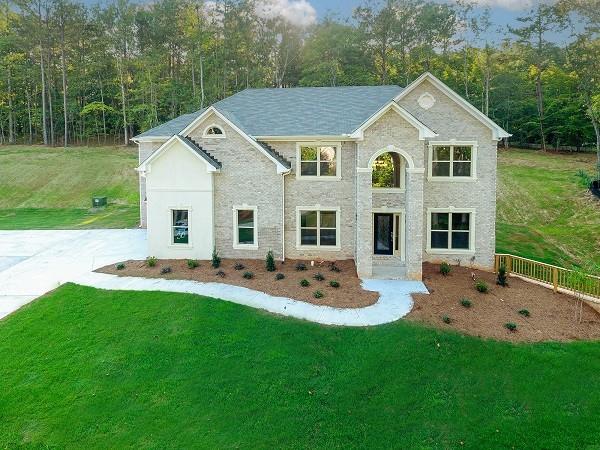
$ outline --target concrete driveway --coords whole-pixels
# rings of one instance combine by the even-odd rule
[[[146,231],[139,229],[128,229],[124,230],[52,230],[0,231],[0,319],[26,303],[66,282],[71,281],[99,267],[127,259],[143,259],[147,257],[146,242]]]

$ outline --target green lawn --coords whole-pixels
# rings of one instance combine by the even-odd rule
[[[499,152],[497,232],[497,251],[514,254],[570,268],[574,264],[585,266],[591,262],[600,265],[600,202],[592,199],[588,191],[578,183],[576,174],[579,169],[586,170],[590,175],[594,173],[595,154],[558,154],[527,150],[512,150]]]
[[[483,340],[435,330],[404,321],[373,328],[333,328],[274,316],[242,306],[191,295],[150,292],[103,291],[68,284],[0,322],[0,448],[26,446],[33,448],[393,448],[600,448],[600,426],[596,418],[600,407],[600,344],[592,343],[518,345]]]
[[[74,147],[66,149],[37,146],[0,146],[0,229],[37,229],[122,228],[135,227],[139,222],[139,215],[137,175],[134,169],[137,164],[137,150],[132,148],[112,147]],[[95,209],[91,208],[92,195],[108,196],[109,207]]]

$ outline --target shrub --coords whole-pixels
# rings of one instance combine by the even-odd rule
[[[320,298],[324,297],[324,294],[320,291],[318,290],[314,292],[313,295],[314,298]]]
[[[213,268],[219,268],[221,263],[221,259],[216,249],[217,248],[214,248],[212,254],[212,259],[211,264]]]
[[[446,262],[442,262],[440,265],[440,272],[443,276],[447,276],[451,271],[451,266]]]
[[[245,269],[245,266],[241,263],[237,263],[234,265],[234,269],[237,270],[241,270]]]
[[[525,317],[530,317],[530,312],[526,309],[522,309],[518,311],[519,314]]]
[[[338,273],[341,272],[341,269],[337,266],[335,262],[332,262],[330,265],[330,271]]]
[[[306,269],[306,265],[304,263],[298,262],[295,266],[296,271],[305,271]]]
[[[576,175],[579,180],[580,185],[585,188],[588,189],[592,183],[592,179],[588,173],[581,169],[576,173]]]
[[[318,273],[314,274],[313,278],[318,281],[322,281],[326,279],[325,278],[320,272],[316,272]]]
[[[515,331],[517,330],[517,326],[516,324],[512,322],[509,322],[504,325],[505,329],[506,327],[510,332]]]
[[[115,264],[117,265],[115,266],[117,270],[121,270],[125,269],[125,264],[123,263],[117,263],[119,264]]]
[[[310,286],[310,282],[308,280],[304,279],[302,279],[299,284],[301,285],[299,286],[306,287]]]
[[[187,262],[187,267],[190,269],[194,269],[198,267],[199,265],[198,261],[193,259],[188,259]]]
[[[221,270],[217,272],[216,273],[215,275],[221,278],[224,278],[226,275],[224,271]]]
[[[172,270],[170,266],[166,266],[161,269],[161,274],[167,274],[172,272]]]
[[[487,293],[489,288],[488,287],[487,283],[484,281],[480,280],[476,282],[475,287],[476,290],[481,293]]]
[[[506,286],[508,285],[507,280],[507,273],[506,268],[504,264],[501,264],[498,270],[497,279],[497,284],[501,286]]]
[[[445,315],[443,316],[442,317],[442,321],[447,324],[450,324],[451,322],[451,320],[449,316]]]
[[[272,250],[269,250],[267,253],[265,262],[266,270],[270,272],[274,272],[276,269],[276,267]]]
[[[282,273],[277,273],[275,277],[276,280],[281,280],[285,278],[285,275]]]
[[[330,286],[334,288],[338,288],[340,287],[340,283],[337,281],[333,280],[332,279],[329,283]]]
[[[251,279],[255,277],[254,276],[253,272],[248,271],[244,272],[243,277],[243,278],[247,279]]]
[[[461,305],[466,308],[470,308],[472,306],[472,302],[468,299],[466,298],[462,298],[460,302]]]
[[[157,258],[153,256],[151,256],[146,258],[146,263],[148,267],[155,267],[157,263]]]

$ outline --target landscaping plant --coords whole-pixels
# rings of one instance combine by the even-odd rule
[[[334,288],[338,288],[340,287],[340,283],[337,281],[333,280],[332,279],[329,283],[330,286]]]
[[[501,264],[498,270],[497,279],[497,284],[501,286],[506,286],[508,285],[507,278],[507,273],[505,264]]]
[[[443,316],[442,317],[442,321],[447,324],[450,324],[451,322],[451,320],[449,316],[445,315]]]
[[[167,274],[172,272],[172,270],[170,266],[165,266],[167,267],[163,267],[160,272],[162,273],[160,274]]]
[[[447,276],[451,271],[451,266],[446,262],[442,262],[440,265],[440,272],[443,276]]]
[[[243,264],[238,262],[239,263],[235,263],[234,268],[236,270],[242,270],[246,267]]]
[[[221,263],[221,259],[216,249],[217,248],[213,248],[212,256],[212,260],[211,263],[213,268],[219,268]]]
[[[481,280],[480,280],[475,283],[475,288],[478,292],[483,293],[487,293],[489,289],[487,284],[485,281]]]
[[[188,259],[187,262],[187,267],[190,269],[194,269],[200,266],[197,260],[193,259]]]
[[[518,311],[519,314],[525,317],[530,317],[530,312],[526,309],[522,309]]]
[[[116,270],[121,270],[125,269],[125,264],[124,263],[120,263],[116,264]]]
[[[330,265],[330,270],[337,273],[341,272],[341,269],[337,266],[335,262],[332,262]]]
[[[320,298],[324,297],[324,294],[319,290],[318,290],[313,293],[314,298]]]
[[[276,268],[275,262],[272,250],[269,250],[267,253],[265,263],[266,267],[266,271],[273,272],[277,269]]]
[[[298,271],[305,271],[306,269],[306,265],[304,263],[300,262],[299,262],[295,265],[295,269]]]
[[[254,276],[253,272],[248,271],[244,272],[243,277],[243,278],[247,279],[251,279],[255,277]]]
[[[308,280],[304,279],[302,279],[299,284],[301,285],[299,286],[306,287],[310,286],[310,282]]]
[[[155,267],[157,263],[157,258],[153,256],[151,256],[146,258],[146,263],[148,267]]]
[[[318,281],[322,281],[326,278],[319,272],[318,272],[312,277],[316,280]]]
[[[277,273],[275,277],[276,280],[281,280],[285,278],[285,275],[282,273]]]
[[[516,324],[512,322],[509,322],[504,325],[509,331],[513,332],[517,330],[517,326]]]
[[[472,302],[468,299],[466,298],[462,298],[460,302],[461,305],[466,308],[470,308],[472,306]]]
[[[221,277],[219,278],[224,278],[226,275],[224,271],[220,270],[221,271],[216,272],[216,276]]]

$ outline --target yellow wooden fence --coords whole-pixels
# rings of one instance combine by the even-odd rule
[[[548,285],[553,288],[555,292],[562,290],[580,293],[595,298],[600,299],[600,277],[587,274],[578,274],[571,270],[521,257],[508,254],[496,254],[495,259],[495,269],[496,273],[503,264],[508,274],[530,279]]]

